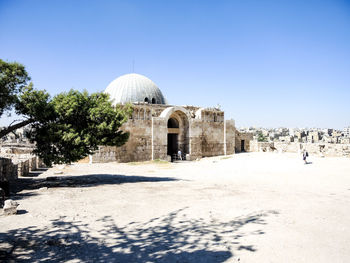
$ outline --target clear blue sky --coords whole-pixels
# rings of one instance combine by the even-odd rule
[[[177,105],[192,105],[208,107],[220,104],[227,117],[235,119],[237,126],[290,127],[325,127],[342,128],[350,125],[350,1],[342,0],[243,1],[103,1],[34,1],[0,0],[0,58],[9,61],[17,61],[25,65],[37,89],[45,89],[53,94],[74,88],[91,92],[102,91],[114,78],[132,71],[132,61],[135,60],[135,72],[147,76],[159,86],[169,103]]]

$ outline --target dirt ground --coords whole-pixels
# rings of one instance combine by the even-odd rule
[[[350,262],[350,158],[309,158],[310,164],[305,165],[298,154],[258,153],[246,153],[225,157],[205,158],[199,161],[175,163],[154,162],[123,164],[113,163],[92,165],[81,163],[64,167],[58,166],[41,173],[34,173],[32,178],[20,178],[14,198],[19,202],[18,215],[0,217],[0,261],[59,262],[290,262]]]

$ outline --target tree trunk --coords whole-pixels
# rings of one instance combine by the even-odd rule
[[[0,131],[0,138],[4,137],[5,136],[15,130],[22,127],[26,126],[26,125],[31,123],[35,121],[31,119],[29,119],[24,121],[23,121],[14,125],[12,125],[8,127],[1,130]]]

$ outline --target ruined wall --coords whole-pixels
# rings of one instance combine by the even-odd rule
[[[221,155],[224,155],[224,122],[223,122],[204,121],[202,125],[202,156],[205,157]]]
[[[147,120],[131,119],[120,128],[126,132],[131,132],[128,141],[124,145],[120,147],[104,146],[100,146],[98,150],[93,156],[93,162],[110,162],[117,161],[121,162],[140,161],[150,160],[153,157],[151,156],[152,150],[152,132],[151,134],[152,126],[152,120]]]
[[[346,157],[350,157],[350,144],[342,144],[320,143],[303,143],[293,142],[289,143],[279,142],[261,142],[253,141],[251,144],[250,150],[253,151],[270,152],[274,151],[279,152],[284,152],[301,153],[303,149],[306,149],[310,155],[321,156],[330,156],[339,157],[343,156]]]
[[[250,149],[248,149],[252,152],[267,152],[274,151],[275,149],[273,143],[265,142],[259,142],[256,140],[254,140],[250,142]]]
[[[31,154],[35,147],[34,145],[30,144],[15,144],[7,143],[5,144],[1,144],[0,147],[0,154],[3,155],[9,154],[10,155],[16,155]]]
[[[15,164],[17,163],[18,168],[17,175],[17,179],[20,176],[28,176],[30,171],[29,169],[30,165],[29,167],[29,161],[28,159],[26,160],[17,160],[19,161],[15,162]]]
[[[153,120],[153,129],[154,127],[153,136],[153,151],[154,155],[153,158],[156,159],[167,160],[167,130],[168,132],[167,124],[167,120],[166,120],[162,118],[154,117]],[[151,160],[152,158],[148,159]]]
[[[253,134],[249,133],[244,133],[238,132],[236,129],[235,146],[235,152],[237,153],[242,152],[242,140],[244,140],[244,147],[243,151],[247,152],[250,151],[250,144],[253,139]]]
[[[32,171],[42,167],[45,167],[41,159],[40,159],[36,156],[26,154],[24,155],[18,155],[8,156],[8,158],[4,157],[0,157],[0,181],[11,181],[23,176],[28,176],[31,170]]]
[[[191,151],[190,159],[193,160],[202,157],[202,120],[192,119],[190,123],[190,153]]]
[[[234,154],[235,152],[235,124],[234,120],[226,120],[226,153],[227,155]]]
[[[15,164],[13,164],[12,160],[8,158],[6,158],[0,157],[0,181],[10,181],[14,180],[18,178],[18,166]]]

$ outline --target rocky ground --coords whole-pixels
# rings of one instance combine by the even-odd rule
[[[81,163],[65,167],[59,166],[40,172],[31,174],[31,178],[20,178],[13,199],[19,203],[17,215],[0,216],[0,261],[15,262],[212,262],[350,262],[350,158],[309,158],[310,164],[305,165],[298,154],[246,153],[225,157],[205,158],[199,161],[175,163],[154,162],[123,164],[113,163],[92,165]]]

